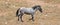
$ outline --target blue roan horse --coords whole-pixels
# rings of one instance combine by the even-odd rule
[[[22,16],[25,14],[31,15],[32,18],[30,20],[34,21],[34,14],[38,9],[42,14],[42,9],[40,5],[36,5],[31,8],[28,8],[22,7],[17,10],[16,15],[17,17],[18,15],[18,22],[20,18],[23,23]]]

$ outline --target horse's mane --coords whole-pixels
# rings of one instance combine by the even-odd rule
[[[36,5],[31,8],[36,9],[38,7],[40,7],[40,5]]]

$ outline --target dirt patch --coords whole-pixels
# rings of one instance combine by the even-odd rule
[[[60,25],[59,22],[60,24],[60,9],[59,0],[56,1],[59,1],[55,3],[53,2],[48,1],[50,0],[43,1],[45,0],[0,0],[0,25]],[[32,17],[29,15],[24,15],[23,17],[23,21],[25,22],[17,21],[18,18],[16,16],[16,10],[20,7],[31,7],[35,5],[41,5],[42,9],[43,9],[43,13],[41,13],[38,11],[35,13],[34,18],[35,21],[33,22],[34,21],[30,21],[28,20]],[[55,0],[53,0],[53,1],[54,1]],[[47,1],[47,2],[46,3],[46,1]]]

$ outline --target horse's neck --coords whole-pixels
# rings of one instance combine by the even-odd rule
[[[35,13],[37,10],[38,9],[34,9]]]

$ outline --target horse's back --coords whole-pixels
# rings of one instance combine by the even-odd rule
[[[32,9],[30,8],[21,7],[20,10],[21,10],[27,11],[28,9],[28,11]]]
[[[31,8],[27,8],[23,7],[20,9],[20,11],[28,13],[31,13],[35,11]]]

